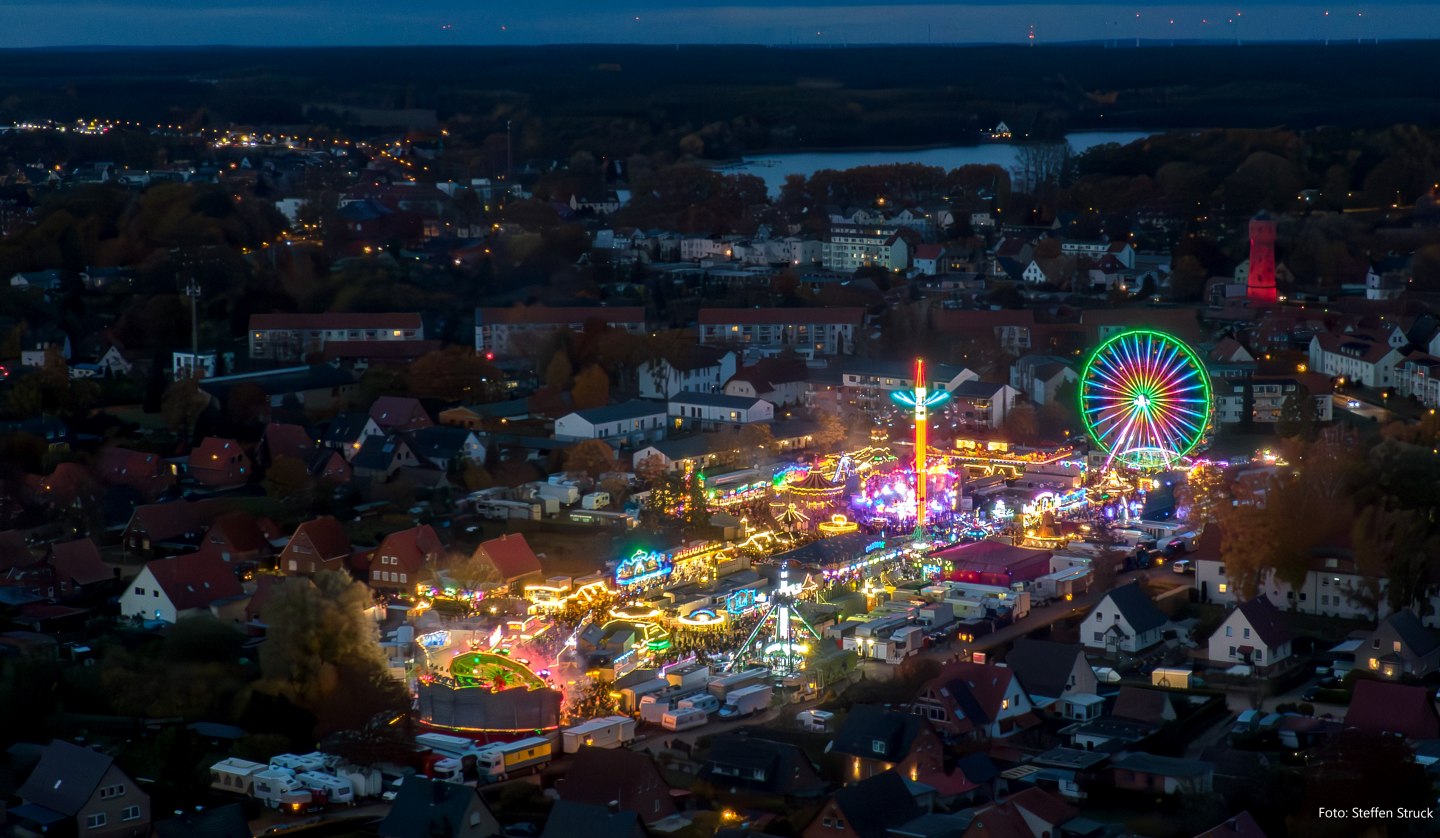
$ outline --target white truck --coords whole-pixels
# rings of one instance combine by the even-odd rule
[[[228,758],[210,766],[211,788],[248,796],[253,795],[254,779],[255,775],[268,769],[268,765],[235,758]]]
[[[835,716],[832,712],[814,709],[799,712],[796,717],[796,721],[802,730],[813,732],[829,732]]]
[[[672,731],[682,731],[702,726],[708,722],[709,718],[708,714],[697,708],[678,708],[664,714],[661,719],[661,725],[664,729]]]
[[[734,691],[727,697],[725,705],[721,707],[718,714],[721,719],[735,719],[749,716],[758,711],[768,708],[772,697],[772,688],[768,685],[757,684]]]
[[[636,732],[636,722],[631,718],[623,716],[611,716],[592,719],[561,731],[563,753],[576,753],[583,747],[614,748],[627,746],[634,741]]]
[[[526,773],[538,772],[552,760],[553,746],[551,740],[545,737],[529,737],[518,741],[487,746],[476,754],[476,769],[482,782],[499,782]]]

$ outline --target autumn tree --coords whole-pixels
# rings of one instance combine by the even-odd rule
[[[642,485],[651,486],[658,482],[668,471],[665,461],[657,454],[653,454],[642,459],[634,465],[634,471],[636,478]]]
[[[759,423],[748,423],[741,427],[738,436],[738,442],[742,451],[747,452],[749,461],[754,462],[757,458],[764,459],[771,455],[775,450],[777,443],[772,430],[767,424]]]
[[[831,412],[823,412],[818,415],[817,420],[818,427],[812,438],[816,448],[825,453],[839,452],[848,438],[848,429],[839,416]]]
[[[545,371],[545,384],[558,390],[564,390],[570,388],[573,378],[573,369],[568,353],[563,348],[553,353]]]
[[[604,440],[583,440],[565,450],[564,464],[566,471],[583,471],[593,478],[598,478],[603,472],[614,471],[617,467],[613,449]]]
[[[572,397],[574,407],[578,410],[604,406],[609,403],[610,391],[610,381],[604,370],[597,364],[590,364],[580,371],[574,378]]]
[[[314,482],[305,463],[299,459],[288,455],[280,455],[275,457],[267,469],[265,475],[264,486],[269,496],[281,500],[290,500],[305,497],[314,489]]]
[[[467,347],[456,346],[428,353],[422,356],[409,366],[406,373],[408,392],[418,398],[432,398],[449,402],[472,402],[488,400],[491,388],[486,385],[499,379],[499,373],[492,365]]]
[[[1295,390],[1286,396],[1281,405],[1280,412],[1276,422],[1276,431],[1281,437],[1310,441],[1316,436],[1316,421],[1314,404],[1309,390],[1302,384],[1297,384]]]
[[[1039,437],[1039,427],[1037,413],[1033,405],[1027,402],[1013,405],[1002,422],[1002,432],[1008,441],[1021,444],[1033,444]]]

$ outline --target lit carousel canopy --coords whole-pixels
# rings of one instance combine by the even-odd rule
[[[828,478],[818,469],[812,469],[803,479],[789,484],[786,490],[794,501],[808,508],[818,508],[832,505],[838,502],[844,490],[843,486]]]

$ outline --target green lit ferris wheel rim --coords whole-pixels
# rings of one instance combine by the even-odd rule
[[[1206,368],[1192,348],[1173,336],[1155,330],[1135,329],[1112,336],[1095,349],[1085,364],[1080,377],[1079,396],[1081,414],[1091,441],[1113,459],[1136,468],[1165,468],[1191,452],[1202,441],[1211,418],[1212,393]]]

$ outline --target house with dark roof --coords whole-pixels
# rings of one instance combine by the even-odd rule
[[[1356,682],[1351,701],[1345,716],[1345,725],[1367,732],[1397,734],[1413,741],[1440,738],[1440,720],[1430,688],[1364,679]]]
[[[289,575],[312,575],[322,570],[345,571],[347,561],[353,552],[349,534],[341,523],[332,516],[323,516],[299,524],[279,555],[277,565],[280,572]]]
[[[1424,626],[1411,610],[1401,608],[1383,620],[1356,651],[1356,664],[1389,679],[1405,677],[1422,678],[1440,669],[1440,637]]]
[[[704,392],[686,391],[673,396],[668,403],[668,413],[677,428],[711,431],[727,428],[738,428],[743,425],[755,423],[770,423],[774,417],[774,405],[760,398],[733,396],[718,392]]]
[[[513,586],[532,578],[538,579],[542,571],[540,560],[521,533],[510,533],[481,543],[477,546],[472,558],[485,563],[494,569],[498,579],[505,584]]]
[[[560,800],[604,806],[616,803],[619,811],[634,812],[647,824],[663,820],[676,813],[677,809],[671,789],[648,753],[626,749],[582,748],[574,756],[564,776],[556,781],[555,788]]]
[[[792,744],[774,741],[751,735],[743,730],[721,734],[713,739],[699,776],[718,788],[775,795],[790,798],[815,798],[825,793],[826,784],[803,750]]]
[[[1042,703],[1077,694],[1095,694],[1098,688],[1098,681],[1082,647],[1072,644],[1022,638],[1017,640],[1005,658],[1005,662],[1033,702]]]
[[[1200,760],[1161,756],[1139,752],[1121,753],[1112,759],[1109,767],[1114,785],[1117,789],[1154,794],[1195,794],[1210,793],[1213,783],[1213,765]]]
[[[245,485],[253,477],[250,458],[237,441],[208,436],[189,454],[187,472],[192,479],[203,487],[216,490],[233,488]]]
[[[987,739],[1007,738],[1038,724],[1030,699],[1016,678],[1016,673],[1008,667],[968,662],[953,662],[945,665],[939,674],[923,686],[914,703],[914,711],[929,720],[936,729],[952,737]]]
[[[224,622],[242,622],[246,597],[232,566],[211,554],[195,553],[187,555],[155,560],[147,563],[120,598],[120,615],[172,624],[182,617],[208,612]]]
[[[800,834],[805,838],[887,838],[892,828],[909,822],[925,813],[925,809],[919,805],[899,773],[888,770],[839,789],[825,804]]]
[[[437,835],[452,838],[484,838],[501,834],[500,823],[475,787],[432,779],[419,775],[411,775],[403,781],[386,817],[378,824],[377,833],[380,838],[432,838]]]
[[[1131,583],[1112,590],[1096,605],[1081,624],[1081,642],[1087,648],[1113,655],[1120,653],[1138,653],[1161,642],[1161,631],[1168,619],[1147,595],[1138,583]]]
[[[133,553],[153,555],[159,553],[186,551],[198,546],[204,533],[219,516],[232,508],[228,501],[220,499],[201,500],[148,504],[134,507],[122,537],[126,549]]]
[[[1260,596],[1239,605],[1229,613],[1207,642],[1209,661],[1220,664],[1249,664],[1262,672],[1272,670],[1291,657],[1293,636],[1286,626],[1285,616],[1266,597]]]
[[[422,581],[427,572],[437,569],[444,547],[434,529],[428,523],[387,535],[371,555],[367,570],[367,581],[371,588],[384,590],[413,591],[415,585]]]
[[[587,838],[646,838],[647,833],[636,813],[632,811],[613,811],[606,805],[594,805],[564,799],[560,799],[553,804],[539,838],[573,838],[578,835]]]
[[[1112,718],[1138,722],[1156,728],[1177,718],[1177,713],[1169,692],[1130,685],[1122,685],[1117,693],[1111,712]]]
[[[830,744],[829,752],[842,756],[845,764],[844,777],[850,782],[874,776],[893,769],[907,776],[914,770],[943,768],[944,747],[939,735],[923,715],[901,712],[874,705],[854,705],[845,717]]]
[[[443,471],[448,470],[452,464],[466,460],[482,463],[485,457],[485,445],[478,433],[463,427],[441,426],[431,426],[407,434],[406,439],[413,453],[421,460]]]
[[[353,477],[385,482],[395,475],[400,469],[414,467],[420,464],[407,440],[399,436],[367,436],[364,440],[360,448],[350,460],[349,465]]]
[[[735,375],[739,365],[737,352],[719,347],[694,344],[680,346],[656,359],[642,363],[638,370],[639,394],[642,398],[669,399],[685,391],[709,393],[719,392],[730,378]]]
[[[8,819],[18,834],[65,834],[119,838],[149,835],[151,826],[150,797],[104,753],[60,740],[53,740],[26,781],[16,793],[23,803],[7,810]]]
[[[338,414],[330,421],[321,437],[320,444],[324,447],[341,451],[347,459],[352,459],[361,448],[365,439],[369,437],[385,435],[378,425],[368,414],[347,412]]]
[[[663,436],[667,420],[667,407],[665,402],[640,400],[569,412],[555,420],[553,436],[556,440],[573,442],[591,439],[614,440],[618,443],[638,444],[647,441],[655,441]]]

